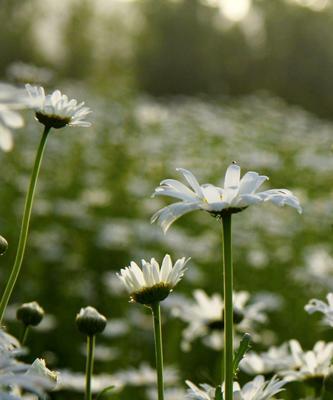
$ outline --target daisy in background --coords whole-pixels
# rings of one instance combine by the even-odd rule
[[[193,300],[184,299],[177,305],[171,307],[171,313],[188,324],[182,334],[182,341],[181,346],[183,351],[189,351],[191,348],[191,343],[200,337],[204,344],[216,350],[223,349],[223,343],[221,333],[224,328],[223,317],[223,301],[219,293],[215,293],[210,296],[203,290],[199,289],[193,292]],[[244,291],[234,292],[233,298],[234,312],[234,322],[236,332],[241,333],[249,332],[254,340],[259,337],[255,333],[255,326],[259,323],[263,323],[267,321],[267,316],[265,312],[267,309],[265,302],[261,301],[251,301],[249,292]],[[240,342],[240,337],[236,336],[236,342]]]
[[[245,354],[244,358],[240,361],[239,368],[243,371],[250,375],[264,375],[268,374],[275,373],[282,370],[288,370],[292,369],[297,368],[297,364],[294,358],[292,357],[288,343],[284,343],[280,346],[271,346],[266,352],[262,352],[258,354],[253,351],[250,351]]]
[[[283,390],[283,386],[287,383],[285,380],[281,380],[274,376],[271,380],[266,381],[263,376],[259,375],[251,381],[247,383],[241,388],[239,384],[236,381],[233,386],[233,400],[267,400],[272,399],[275,395]],[[200,384],[199,387],[189,381],[185,381],[189,387],[186,398],[196,400],[216,400],[215,393],[216,389],[209,385],[205,384]]]
[[[283,377],[287,381],[302,381],[312,384],[316,383],[321,389],[325,376],[330,375],[333,355],[333,343],[326,343],[323,341],[318,341],[314,346],[313,350],[305,351],[304,352],[300,344],[297,340],[290,340],[289,345],[292,358],[293,367],[279,372],[279,375]]]
[[[47,140],[51,128],[57,129],[69,126],[88,127],[92,124],[84,119],[90,113],[90,109],[84,106],[84,102],[79,103],[74,99],[69,100],[67,96],[62,94],[58,89],[51,94],[45,95],[44,87],[38,87],[27,84],[26,88],[28,96],[26,94],[26,102],[30,108],[34,108],[36,119],[45,126],[37,151],[26,198],[16,256],[12,269],[0,302],[0,325],[1,325],[8,303],[19,275],[24,256],[28,235],[31,214],[36,186]]]
[[[310,314],[317,312],[324,314],[323,323],[331,327],[333,327],[333,293],[328,293],[326,297],[327,299],[327,303],[317,299],[311,299],[307,305],[305,306],[305,310]]]
[[[128,267],[123,268],[117,276],[122,281],[130,296],[131,302],[137,302],[149,307],[152,312],[154,331],[157,380],[158,400],[164,400],[163,352],[162,339],[161,319],[160,302],[167,298],[173,289],[182,278],[185,272],[188,259],[183,258],[179,259],[173,264],[170,255],[165,255],[162,262],[161,267],[155,259],[151,258],[150,262],[143,260],[141,269],[133,260]]]

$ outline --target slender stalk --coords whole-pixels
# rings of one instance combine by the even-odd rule
[[[157,374],[158,396],[158,400],[164,400],[164,393],[163,370],[163,353],[162,342],[161,319],[160,304],[161,303],[158,302],[151,304],[152,314],[153,314],[154,330],[155,345],[156,365]]]
[[[46,142],[50,128],[45,127],[36,155],[29,186],[26,198],[20,233],[16,256],[12,270],[0,303],[0,325],[1,325],[5,312],[7,306],[16,282],[19,275],[25,251],[28,234],[30,219],[34,196],[36,186],[41,164]]]
[[[29,330],[29,326],[24,324],[21,338],[21,345],[23,346],[26,342],[28,335]]]
[[[223,268],[224,290],[224,352],[223,367],[224,375],[223,379],[225,387],[224,392],[224,400],[233,400],[233,270],[232,251],[231,228],[231,214],[227,214],[222,217],[223,231]]]
[[[85,400],[92,400],[91,384],[91,380],[93,373],[94,356],[95,342],[95,335],[88,335],[87,338],[87,350],[86,371],[86,387]]]

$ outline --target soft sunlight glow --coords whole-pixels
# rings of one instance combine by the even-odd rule
[[[205,3],[211,6],[218,7],[223,15],[230,20],[236,22],[242,20],[246,16],[250,9],[251,5],[251,0],[206,0]]]
[[[293,0],[293,2],[295,2],[300,5],[303,6],[307,7],[315,11],[321,11],[327,7],[329,3],[329,0]]]

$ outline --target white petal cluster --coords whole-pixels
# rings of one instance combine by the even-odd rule
[[[130,264],[130,266],[123,268],[117,275],[124,285],[133,300],[136,301],[141,302],[139,298],[142,295],[151,294],[152,296],[161,294],[163,298],[163,290],[166,298],[169,293],[177,284],[183,276],[186,269],[186,264],[189,259],[182,258],[177,260],[173,266],[173,264],[170,256],[167,254],[163,259],[161,267],[159,265],[157,261],[153,258],[148,263],[146,260],[142,260],[142,265],[141,269],[133,260]],[[157,289],[152,291],[151,289]]]
[[[46,126],[52,127],[57,129],[67,125],[71,126],[88,127],[92,124],[84,119],[91,112],[89,108],[84,106],[84,102],[78,103],[76,99],[69,100],[67,96],[63,94],[58,90],[54,91],[52,94],[46,95],[43,87],[32,86],[28,83],[26,87],[30,100],[30,107],[35,110],[37,119]]]
[[[241,361],[239,366],[241,370],[242,370],[248,374],[253,375],[275,373],[282,370],[286,370],[296,368],[296,364],[290,352],[288,343],[284,343],[278,347],[272,346],[265,352],[258,354],[253,351],[248,352]]]
[[[326,343],[323,341],[318,341],[312,351],[304,351],[297,340],[290,340],[289,344],[294,364],[294,369],[280,372],[279,375],[283,376],[286,381],[301,381],[313,378],[323,378],[330,373],[331,362],[333,357],[333,343]]]
[[[328,293],[326,297],[327,299],[327,303],[317,299],[311,299],[307,305],[305,306],[305,310],[310,314],[312,314],[316,312],[320,312],[325,315],[324,316],[323,322],[328,325],[328,326],[333,327],[333,293]]]
[[[190,301],[185,299],[177,306],[172,309],[173,314],[183,320],[188,324],[182,334],[182,341],[181,346],[184,351],[189,351],[191,348],[191,343],[198,338],[202,338],[205,345],[219,351],[223,346],[221,331],[223,327],[222,317],[224,308],[222,299],[219,293],[215,293],[210,296],[203,290],[198,289],[193,292],[193,300]],[[266,306],[264,302],[260,301],[251,301],[249,292],[242,291],[233,293],[234,317],[236,332],[249,332],[255,337],[255,324],[266,322],[267,316],[265,313]]]
[[[240,388],[239,384],[235,382],[233,389],[233,400],[267,400],[272,399],[274,395],[285,389],[281,388],[286,384],[286,380],[281,380],[274,376],[270,381],[265,381],[265,378],[260,375],[244,385],[243,388]],[[187,398],[195,400],[215,400],[215,388],[206,384],[202,384],[198,387],[189,381],[185,381],[189,387],[187,394]]]
[[[208,184],[200,185],[195,177],[190,171],[180,168],[177,169],[185,178],[189,186],[184,185],[182,182],[172,179],[163,180],[155,190],[154,195],[159,195],[168,196],[182,200],[161,209],[152,216],[152,222],[158,221],[165,233],[172,223],[181,216],[191,211],[200,209],[211,213],[215,215],[223,215],[223,212],[233,213],[238,212],[249,206],[269,201],[278,206],[288,205],[296,209],[300,214],[302,210],[298,199],[288,189],[273,189],[261,192],[257,192],[258,188],[269,178],[252,171],[248,172],[240,179],[240,167],[235,164],[231,164],[226,171],[223,188]]]
[[[1,330],[0,331],[0,399],[17,400],[22,390],[35,394],[40,397],[45,396],[45,391],[53,389],[55,385],[56,375],[46,368],[44,361],[40,360],[36,360],[31,366],[16,360],[16,357],[21,354],[18,347],[16,347],[17,341]]]

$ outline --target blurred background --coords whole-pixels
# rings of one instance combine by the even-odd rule
[[[86,103],[92,110],[92,128],[54,131],[50,136],[40,177],[25,261],[7,318],[9,330],[19,336],[21,327],[15,321],[15,309],[19,303],[37,300],[47,311],[48,319],[30,335],[28,361],[42,355],[51,369],[84,371],[84,340],[75,327],[75,316],[81,307],[92,304],[109,319],[107,333],[99,338],[95,371],[104,386],[115,384],[118,388],[110,399],[155,399],[150,390],[155,375],[142,362],[154,367],[153,340],[149,310],[130,303],[114,273],[133,260],[154,257],[160,261],[166,252],[175,259],[183,256],[192,257],[187,275],[164,308],[165,364],[170,367],[170,385],[180,389],[171,399],[180,399],[185,379],[215,384],[218,372],[218,351],[199,338],[192,343],[192,351],[184,352],[181,345],[184,322],[172,312],[173,308],[192,300],[195,288],[203,288],[209,295],[220,291],[220,225],[207,214],[193,213],[176,222],[165,237],[158,226],[150,225],[150,216],[169,201],[150,197],[155,187],[165,178],[179,178],[175,169],[181,167],[191,169],[201,182],[222,183],[226,167],[235,159],[244,171],[253,170],[271,177],[266,188],[285,187],[294,191],[305,208],[302,217],[293,210],[276,208],[270,205],[250,209],[234,217],[235,289],[250,292],[250,303],[261,297],[272,304],[265,322],[256,327],[257,339],[252,348],[259,351],[297,337],[305,348],[311,348],[318,339],[333,340],[333,335],[319,324],[320,318],[305,313],[304,306],[311,297],[323,298],[333,287],[332,222],[333,159],[332,155],[333,109],[333,3],[328,0],[158,0],[133,1],[104,0],[2,0],[0,10],[0,80],[19,86],[26,82],[43,84],[49,91],[56,88]],[[1,286],[6,281],[14,258],[25,193],[41,129],[29,111],[22,111],[26,126],[12,131],[13,145],[1,152],[0,219],[1,233],[11,244],[0,269]],[[81,398],[82,375],[69,375],[67,391],[52,394],[52,398]],[[291,399],[300,397],[296,383],[284,396]],[[244,374],[240,375],[241,382],[250,379]]]

